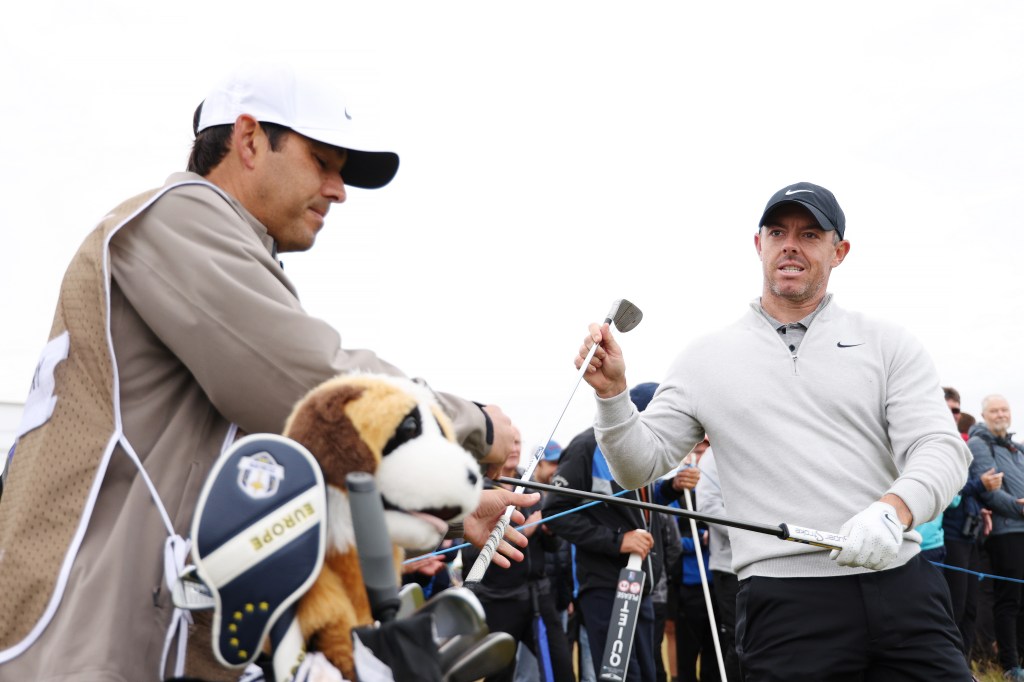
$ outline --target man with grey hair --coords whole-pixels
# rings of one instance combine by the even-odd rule
[[[1020,580],[1024,580],[1024,455],[1019,444],[1015,443],[1009,430],[1011,423],[1011,411],[1006,397],[992,393],[982,400],[982,422],[971,427],[968,445],[974,457],[971,469],[971,476],[980,476],[994,468],[1003,475],[1001,488],[981,492],[982,501],[993,511],[993,527],[986,544],[994,573],[1012,580],[998,580],[993,583],[994,601],[993,621],[998,649],[999,662],[1007,679],[1024,681],[1024,670],[1021,666],[1021,658],[1024,653],[1024,629],[1020,625],[1023,614]]]

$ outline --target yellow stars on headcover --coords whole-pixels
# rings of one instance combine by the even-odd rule
[[[261,601],[257,603],[246,603],[242,608],[242,610],[233,612],[232,617],[232,622],[227,625],[227,631],[233,634],[239,633],[240,623],[244,620],[246,615],[255,613],[257,609],[261,612],[265,613],[269,611],[271,605],[266,601]],[[238,649],[240,642],[238,638],[233,636],[228,639],[228,645],[233,648]],[[236,653],[238,660],[246,660],[248,657],[248,651],[239,649]]]

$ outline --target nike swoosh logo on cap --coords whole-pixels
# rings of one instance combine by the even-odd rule
[[[794,194],[803,192],[814,193],[814,191],[813,190],[805,189],[800,189],[796,190],[787,190],[784,195],[788,196]]]
[[[837,342],[837,347],[842,348],[849,348],[864,345],[864,342],[852,344],[844,344],[841,342]]]

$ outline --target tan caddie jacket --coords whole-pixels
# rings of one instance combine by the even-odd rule
[[[104,218],[85,240],[65,274],[50,336],[27,405],[27,431],[18,438],[0,506],[0,680],[135,682],[158,679],[173,611],[163,571],[164,545],[171,531],[187,538],[198,493],[214,460],[239,429],[243,432],[280,432],[294,403],[319,382],[346,371],[401,372],[369,351],[343,349],[336,330],[305,312],[275,255],[273,242],[262,225],[237,202],[195,174],[178,173],[161,189],[127,200]],[[465,447],[481,457],[488,448],[484,414],[474,403],[440,394]],[[235,680],[240,671],[220,669],[210,653],[208,619],[198,618],[191,632],[185,673],[213,680]],[[166,674],[174,670],[172,652]]]

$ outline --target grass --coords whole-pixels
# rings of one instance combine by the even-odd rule
[[[972,666],[975,675],[979,682],[1003,682],[1002,671],[1000,667],[991,665],[983,668],[978,667],[976,663]]]

